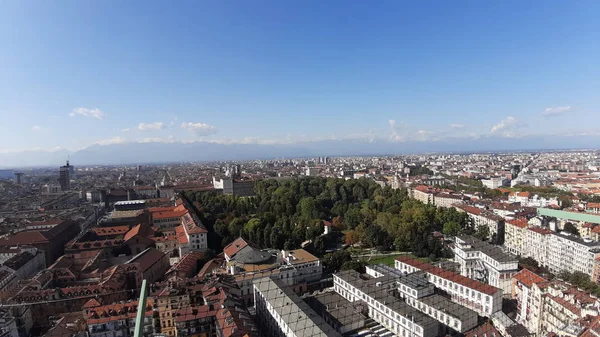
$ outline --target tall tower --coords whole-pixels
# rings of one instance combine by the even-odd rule
[[[70,188],[70,177],[71,167],[68,160],[67,161],[65,166],[61,166],[60,169],[59,181],[61,188],[62,191],[68,191]]]
[[[22,176],[25,174],[21,172],[16,172],[14,173],[15,177],[15,181],[17,185],[21,185],[22,181]]]

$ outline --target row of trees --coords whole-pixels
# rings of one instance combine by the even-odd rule
[[[209,241],[213,250],[217,251],[240,235],[260,246],[281,249],[296,249],[306,240],[322,241],[323,221],[330,221],[337,230],[345,232],[346,244],[360,243],[365,246],[414,252],[418,256],[439,257],[447,254],[439,240],[433,238],[431,233],[436,230],[453,236],[459,233],[475,233],[467,215],[452,209],[437,208],[409,198],[406,190],[380,186],[371,180],[365,179],[350,180],[305,177],[286,180],[267,179],[257,182],[255,186],[255,196],[243,198],[213,193],[186,193],[186,197],[194,203],[204,223],[212,234]]]

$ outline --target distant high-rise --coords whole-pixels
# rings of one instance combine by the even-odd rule
[[[67,161],[65,166],[61,166],[60,169],[59,181],[61,188],[62,191],[66,191],[70,189],[70,179],[71,167],[69,163],[69,161]]]
[[[17,185],[20,185],[22,182],[22,176],[25,174],[21,172],[16,172],[14,173],[15,177],[15,181]]]

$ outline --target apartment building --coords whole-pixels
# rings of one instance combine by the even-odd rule
[[[515,219],[513,220],[507,220],[505,224],[504,247],[512,254],[517,255],[524,256],[526,255],[524,241],[525,236],[528,225],[527,221],[523,219]]]
[[[531,332],[536,334],[540,331],[543,301],[543,291],[547,287],[548,281],[527,269],[523,269],[519,273],[515,274],[512,280],[513,285],[511,294],[513,299],[517,300],[517,312],[516,321],[522,324]]]
[[[254,299],[256,314],[265,335],[279,337],[306,337],[310,336],[321,337],[342,337],[334,328],[329,325],[312,309],[292,291],[278,280],[274,278],[264,278],[254,282]]]
[[[452,301],[473,310],[482,316],[489,317],[494,313],[501,310],[503,293],[501,289],[485,284],[476,280],[470,279],[454,272],[447,271],[416,259],[407,256],[403,256],[396,259],[395,264],[395,268],[406,273],[413,273],[419,271],[425,271],[428,276],[428,281],[434,284],[434,286],[443,290],[451,296]]]
[[[117,303],[109,305],[101,305],[94,299],[90,299],[83,307],[83,311],[90,337],[133,337],[135,328],[138,302],[134,301],[125,303]],[[144,315],[142,332],[143,336],[148,337],[152,336],[155,332],[153,314],[153,303],[152,299],[148,299]]]
[[[348,270],[334,274],[334,290],[345,299],[351,302],[362,301],[368,308],[368,316],[398,336],[405,336],[430,337],[439,336],[439,325],[437,321],[409,305],[405,302],[394,297],[391,292],[398,288],[397,283],[398,277],[392,275],[388,275],[376,278],[365,279],[357,272],[353,270]]]
[[[420,201],[427,204],[432,204],[438,207],[451,207],[455,204],[459,204],[464,202],[467,198],[461,195],[451,194],[447,192],[444,192],[439,189],[424,185],[420,185],[409,191],[411,197]]]
[[[440,322],[443,326],[448,327],[446,333],[453,331],[463,333],[477,326],[478,314],[472,310],[455,303],[444,297],[434,293],[435,287],[427,279],[427,274],[421,271],[406,275],[398,280],[398,291],[401,297],[405,299],[406,303],[423,313]]]
[[[569,335],[573,331],[583,331],[584,329],[581,323],[582,319],[589,316],[594,317],[599,316],[598,308],[599,304],[598,299],[585,292],[575,288],[565,283],[557,282],[552,282],[546,289],[543,302],[543,313],[541,321],[541,330],[543,333],[554,332],[560,335]]]
[[[482,226],[489,228],[490,237],[493,241],[497,243],[501,243],[504,241],[505,229],[505,222],[504,218],[492,212],[487,210],[483,210],[477,207],[467,205],[459,204],[454,204],[453,206],[456,210],[466,212],[469,217],[472,221],[474,225],[475,229],[477,229]]]
[[[526,229],[523,243],[523,257],[530,257],[536,260],[540,265],[545,266],[549,263],[547,261],[548,253],[548,241],[553,233],[554,232],[546,228],[538,227],[533,227],[531,226]]]
[[[477,280],[502,290],[505,296],[509,296],[512,285],[512,277],[518,270],[518,261],[515,255],[504,252],[500,247],[482,241],[470,236],[458,236],[456,240],[454,248],[455,257],[454,259],[460,266],[461,275],[473,279]]]
[[[578,271],[586,274],[592,276],[596,258],[600,256],[600,243],[589,240],[585,240],[565,232],[559,233],[552,233],[547,240],[547,266],[551,272],[556,273],[563,271],[573,272]]]
[[[190,298],[185,289],[179,288],[167,287],[162,290],[154,297],[154,301],[157,305],[158,315],[160,322],[161,333],[167,336],[178,336],[176,322],[176,315],[177,311],[190,305]]]

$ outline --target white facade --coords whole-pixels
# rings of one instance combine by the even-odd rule
[[[455,256],[455,262],[459,263],[461,267],[461,275],[473,279],[483,282],[497,288],[501,288],[506,297],[510,293],[512,284],[511,283],[512,276],[518,271],[518,261],[516,256],[503,252],[501,248],[471,237],[462,236],[464,237],[457,237],[454,250]]]
[[[578,271],[591,276],[593,272],[594,262],[600,251],[600,243],[589,240],[583,240],[563,232],[559,234],[551,234],[548,239],[546,248],[547,254],[547,266],[551,272],[556,273],[563,271],[573,272]]]
[[[377,281],[382,278],[376,278],[368,281],[364,284],[356,271],[350,270],[342,272],[333,275],[334,281],[334,290],[340,295],[351,302],[362,301],[368,306],[369,317],[382,325],[397,336],[433,337],[438,335],[439,330],[437,321],[418,311],[412,307],[388,294],[389,291],[397,287],[395,278],[383,277],[387,280]],[[406,319],[407,314],[414,318],[412,319]]]
[[[482,179],[481,181],[483,185],[487,188],[492,189],[496,189],[502,186],[503,184],[503,179],[500,177],[493,177],[489,179]]]
[[[418,260],[406,257],[408,258],[398,258],[395,262],[395,268],[406,273],[413,273],[422,270],[428,274],[428,281],[434,284],[434,286],[443,290],[449,294],[454,302],[462,305],[476,312],[482,316],[489,317],[494,313],[501,310],[503,293],[501,289],[490,286],[482,283],[441,269],[422,262]]]

